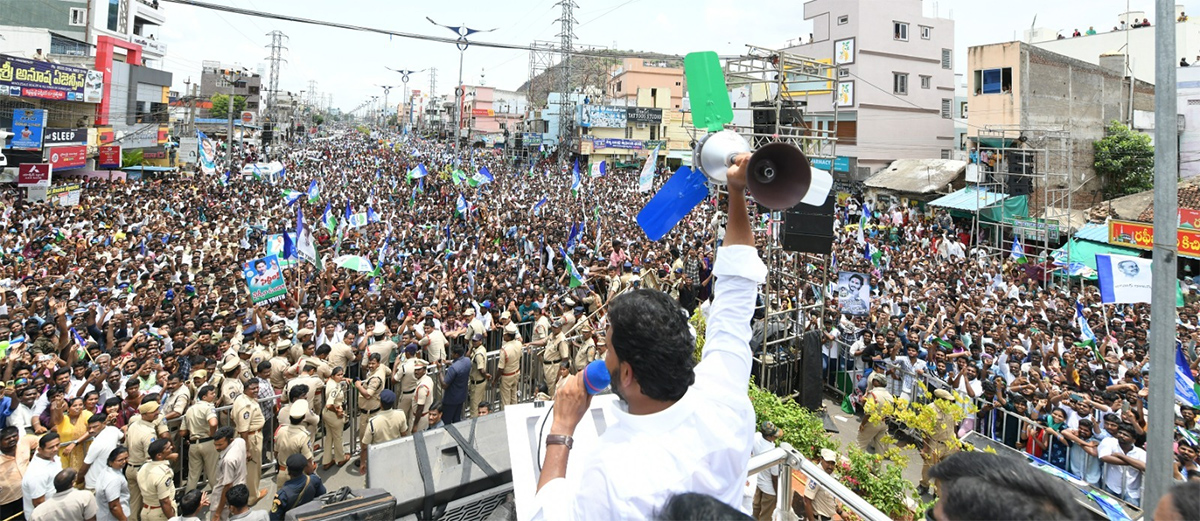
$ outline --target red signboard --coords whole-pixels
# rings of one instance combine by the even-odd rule
[[[494,116],[494,109],[472,109],[471,114],[474,116]]]
[[[1151,224],[1127,221],[1109,220],[1109,243],[1115,245],[1147,250],[1151,250],[1153,246],[1153,228]],[[1200,258],[1200,229],[1186,228],[1181,227],[1178,231],[1177,240],[1178,255],[1194,258]]]
[[[53,100],[67,100],[67,95],[66,91],[38,88],[21,88],[21,95],[25,97]]]
[[[121,168],[122,157],[121,152],[121,147],[116,145],[99,146],[99,153],[97,161],[97,169],[116,170]]]
[[[50,186],[52,167],[47,163],[27,164],[19,165],[17,184],[18,187],[44,186]]]
[[[73,146],[59,146],[47,148],[47,159],[54,169],[58,171],[82,167],[86,165],[86,145],[75,145]]]
[[[1179,216],[1179,220],[1178,222],[1179,228],[1191,228],[1200,229],[1200,210],[1186,209],[1179,209],[1178,212]]]
[[[166,143],[168,140],[168,126],[159,126],[157,134],[157,143],[161,145]]]

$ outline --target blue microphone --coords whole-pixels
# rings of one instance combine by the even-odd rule
[[[610,374],[603,360],[596,360],[588,364],[583,374],[583,378],[586,392],[590,395],[598,394],[609,387],[611,378]]]

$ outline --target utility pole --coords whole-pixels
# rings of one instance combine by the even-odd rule
[[[271,54],[269,58],[270,64],[270,73],[267,102],[266,101],[267,110],[264,119],[271,131],[272,142],[275,135],[275,125],[278,118],[277,101],[277,96],[280,73],[280,64],[288,61],[282,57],[282,51],[288,49],[283,44],[283,39],[288,37],[280,31],[276,30],[266,34],[272,38],[270,46]],[[267,143],[264,143],[264,150]]]
[[[559,35],[561,56],[560,65],[560,88],[561,94],[559,112],[559,133],[558,144],[560,172],[565,168],[574,149],[572,124],[573,120],[573,113],[569,99],[571,91],[571,57],[575,38],[574,27],[577,22],[573,15],[573,9],[578,6],[571,0],[560,0],[557,4],[561,9],[561,14],[558,21],[561,27]]]
[[[1153,519],[1158,501],[1172,486],[1174,416],[1176,360],[1176,326],[1175,287],[1177,283],[1178,181],[1178,139],[1176,86],[1176,30],[1174,1],[1156,0],[1155,55],[1159,57],[1155,65],[1155,93],[1154,201],[1153,256],[1149,360],[1155,372],[1148,382],[1146,460],[1141,503],[1146,519]],[[1131,93],[1135,87],[1131,77]]]
[[[220,72],[224,80],[229,84],[230,90],[227,106],[228,110],[227,143],[227,171],[233,174],[233,125],[234,105],[235,95],[234,91],[236,83],[242,79],[248,72],[244,68],[240,68],[234,69],[221,69]]]
[[[384,90],[383,107],[383,114],[382,112],[383,125],[386,129],[387,125],[388,127],[387,118],[389,106],[388,98],[391,90],[394,86],[387,85],[389,86],[379,86]]]
[[[464,26],[448,26],[440,24],[427,17],[427,20],[434,24],[448,29],[454,32],[458,37],[456,42],[456,46],[460,51],[460,57],[458,81],[455,88],[455,94],[457,101],[457,112],[455,116],[455,148],[456,156],[461,157],[461,134],[464,90],[462,78],[463,62],[465,51],[471,43],[466,38],[474,33],[494,31],[496,29],[482,30],[474,29]]]

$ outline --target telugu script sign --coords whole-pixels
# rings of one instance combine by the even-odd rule
[[[102,95],[103,75],[96,71],[5,55],[0,55],[0,94],[31,98],[98,103]]]
[[[1151,224],[1128,221],[1109,220],[1109,244],[1147,250],[1151,250],[1153,246],[1153,228]],[[1179,255],[1194,258],[1200,258],[1200,230],[1180,228],[1178,232],[1177,245]]]

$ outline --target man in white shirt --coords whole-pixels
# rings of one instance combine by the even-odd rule
[[[120,447],[108,452],[103,460],[99,461],[93,469],[99,471],[94,482],[94,488],[97,507],[96,521],[117,521],[121,519],[129,519],[130,513],[130,491],[123,469],[128,462],[128,450],[124,447]],[[120,510],[123,517],[119,519],[113,510]]]
[[[570,377],[557,395],[535,502],[535,517],[547,519],[624,519],[653,517],[672,495],[688,491],[708,495],[736,509],[741,503],[753,436],[754,413],[745,391],[750,371],[750,324],[759,284],[765,280],[767,270],[756,252],[745,201],[745,167],[749,154],[743,154],[728,172],[729,218],[724,247],[719,251],[714,269],[716,296],[709,309],[705,349],[701,362],[692,367],[693,339],[688,331],[687,317],[676,301],[664,293],[646,289],[627,292],[610,302],[605,363],[612,377],[612,390],[620,400],[610,412],[615,420],[591,447],[581,447],[568,470],[568,459],[575,429],[591,402],[585,390],[583,372]],[[646,331],[647,324],[656,324],[655,331]]]
[[[117,427],[106,424],[107,414],[101,413],[89,417],[88,426],[89,435],[93,436],[93,440],[85,456],[78,478],[88,490],[97,490],[97,480],[104,470],[110,452],[118,446],[124,437],[124,433]]]
[[[777,494],[777,483],[780,475],[778,466],[774,466],[758,473],[752,508],[752,516],[758,521],[771,521],[776,508]],[[756,433],[752,451],[753,456],[761,455],[776,447],[775,442],[784,432],[769,421],[764,421]]]
[[[60,443],[58,432],[52,430],[41,437],[35,457],[30,462],[21,481],[23,508],[27,515],[31,514],[36,506],[42,503],[55,492],[54,479],[62,467],[57,454]]]
[[[32,433],[32,419],[33,417],[32,406],[40,394],[33,386],[24,389],[19,397],[19,403],[17,407],[8,418],[8,425],[15,427],[19,430],[21,434]]]
[[[1106,464],[1104,472],[1104,486],[1110,493],[1135,506],[1140,506],[1142,478],[1145,468],[1146,454],[1144,450],[1135,446],[1133,442],[1135,434],[1132,427],[1127,424],[1121,424],[1115,437],[1107,438],[1101,442],[1097,450],[1100,461]]]

